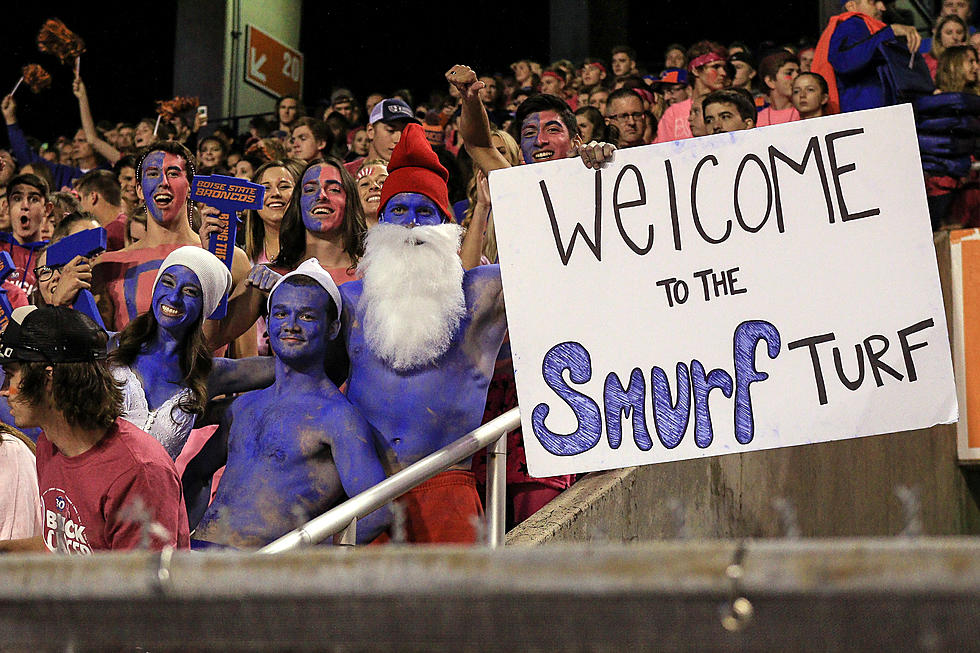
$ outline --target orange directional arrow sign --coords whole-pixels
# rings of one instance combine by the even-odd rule
[[[276,97],[287,95],[301,96],[303,73],[303,54],[253,26],[248,26],[244,69],[246,82]]]

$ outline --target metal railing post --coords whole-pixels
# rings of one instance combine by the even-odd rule
[[[506,516],[506,477],[507,433],[503,433],[487,450],[486,490],[487,522],[487,541],[489,548],[496,548],[503,545],[504,541]]]

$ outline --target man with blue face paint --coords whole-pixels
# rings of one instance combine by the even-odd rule
[[[342,324],[350,365],[347,396],[369,422],[387,473],[392,474],[447,445],[479,425],[482,418],[489,383],[505,329],[502,290],[498,265],[483,266],[464,272],[458,254],[462,229],[452,221],[446,183],[449,176],[426,140],[422,126],[408,123],[390,160],[389,175],[382,190],[378,225],[367,233],[364,256],[358,266],[359,279],[340,286],[343,299]],[[475,542],[473,519],[483,514],[468,461],[427,481],[398,500],[406,514],[406,539],[416,542]]]
[[[269,388],[243,394],[229,406],[215,435],[188,467],[184,475],[184,486],[190,501],[191,524],[207,508],[193,535],[197,549],[213,544],[242,548],[256,548],[268,543],[348,497],[359,493],[386,478],[367,422],[327,377],[322,366],[328,343],[336,337],[340,327],[338,309],[342,301],[338,287],[315,259],[310,259],[277,281],[268,299],[270,345],[275,355],[275,383]],[[358,543],[373,540],[390,522],[390,510],[385,506],[358,522]],[[227,465],[213,503],[208,508],[209,483],[203,482],[222,464]]]
[[[93,270],[92,291],[97,298],[104,323],[109,330],[120,331],[136,316],[150,310],[153,284],[161,263],[172,252],[181,246],[201,244],[201,240],[190,224],[193,202],[188,199],[194,172],[193,157],[185,147],[172,141],[159,141],[142,151],[137,168],[137,195],[147,205],[146,235],[137,242],[119,251],[104,253]],[[236,284],[248,274],[250,266],[244,252],[236,247],[231,274]],[[201,212],[206,215],[217,214],[217,210],[206,207]],[[208,324],[209,334],[214,327]]]

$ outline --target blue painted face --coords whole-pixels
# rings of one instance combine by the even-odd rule
[[[271,301],[268,328],[271,348],[277,357],[295,367],[322,364],[327,342],[330,337],[330,325],[328,313],[333,300],[321,286],[301,286],[292,284],[287,280],[274,291]]]
[[[395,224],[407,227],[416,226],[432,226],[441,224],[443,220],[437,205],[430,198],[418,193],[403,192],[395,195],[387,202],[379,218],[379,222]]]
[[[203,310],[203,295],[199,279],[195,273],[184,265],[172,265],[164,271],[153,290],[152,303],[153,314],[161,328],[180,340],[201,318]]]
[[[306,230],[315,233],[328,233],[336,230],[342,226],[346,210],[347,198],[340,171],[333,166],[324,164],[311,167],[304,174],[302,181],[300,202],[301,216]]]

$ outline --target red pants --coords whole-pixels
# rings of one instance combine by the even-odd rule
[[[483,519],[483,510],[472,471],[450,470],[439,474],[411,490],[397,500],[405,513],[405,536],[407,542],[422,543],[476,543],[475,519]]]

